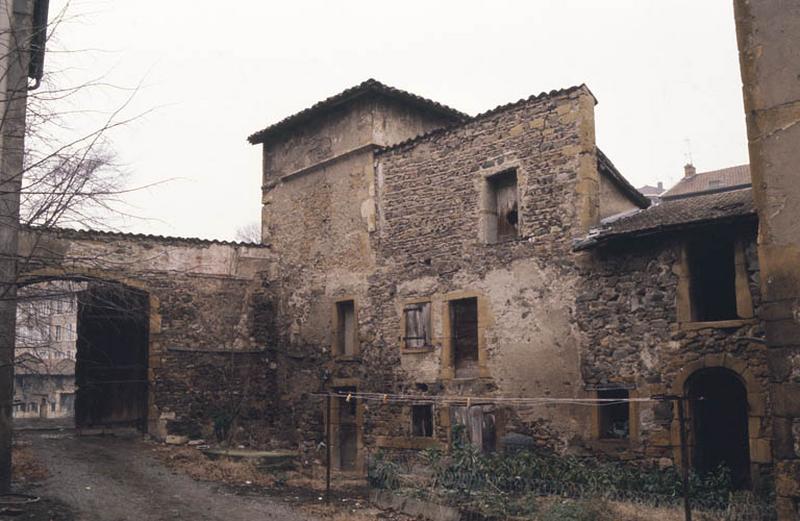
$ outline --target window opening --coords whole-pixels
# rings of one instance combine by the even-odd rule
[[[738,318],[736,304],[735,261],[734,243],[731,239],[715,237],[689,243],[689,264],[692,319],[696,321],[717,321],[734,319]]]
[[[337,315],[337,354],[344,355],[355,355],[355,321],[354,302],[350,300],[336,303]]]
[[[412,435],[419,437],[433,437],[433,407],[429,404],[423,404],[421,405],[412,405]]]
[[[487,233],[488,242],[492,243],[510,240],[518,237],[518,227],[519,219],[518,208],[517,175],[514,169],[488,178],[489,195],[487,200],[489,217]]]
[[[404,307],[405,329],[405,334],[404,341],[405,347],[410,349],[421,348],[432,345],[431,338],[431,326],[430,303],[426,302],[424,303],[412,304]]]
[[[453,355],[453,363],[456,377],[467,378],[478,376],[478,350],[478,321],[477,298],[472,298],[450,301],[450,307]]]
[[[629,402],[625,401],[618,402],[600,402],[598,406],[599,408],[599,434],[601,439],[628,439],[630,434],[630,411]],[[629,391],[624,389],[597,390],[597,395],[598,399],[611,400],[629,400]]]

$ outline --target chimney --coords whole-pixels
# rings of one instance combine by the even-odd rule
[[[684,166],[685,176],[687,178],[695,175],[696,173],[696,169],[693,164],[689,163],[688,163]]]
[[[659,181],[657,184],[657,188],[659,192],[659,193],[664,191],[663,187],[663,183]]]

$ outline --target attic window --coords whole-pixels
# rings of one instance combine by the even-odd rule
[[[630,427],[629,396],[629,391],[626,389],[597,390],[597,398],[603,400],[621,400],[601,402],[598,404],[599,410],[598,418],[599,424],[599,437],[602,439],[629,439]]]
[[[433,412],[432,405],[426,404],[421,405],[412,405],[412,435],[419,437],[433,437]]]
[[[695,241],[689,244],[688,253],[692,320],[699,322],[717,321],[737,319],[736,282],[736,272],[734,246],[734,242],[724,237],[717,236]]]
[[[486,242],[490,244],[512,240],[519,236],[518,230],[519,220],[517,183],[517,170],[509,170],[487,178],[487,189],[484,212],[486,216],[485,221],[485,232]]]
[[[431,338],[431,323],[430,302],[423,302],[406,305],[403,311],[404,315],[405,328],[404,345],[406,349],[420,349],[432,345]]]

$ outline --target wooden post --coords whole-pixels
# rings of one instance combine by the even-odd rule
[[[327,409],[326,442],[326,492],[325,497],[326,503],[330,503],[331,477],[331,441],[332,419],[331,415],[332,413],[331,396],[329,391],[326,398],[327,402]]]
[[[688,469],[689,465],[685,426],[685,413],[684,408],[685,398],[678,395],[677,399],[679,420],[682,467],[682,484],[684,501],[685,521],[691,521],[692,517],[689,494]]]

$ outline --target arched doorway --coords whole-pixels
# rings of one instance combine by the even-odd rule
[[[713,367],[699,370],[693,373],[686,382],[686,393],[690,400],[690,410],[692,421],[692,440],[693,444],[692,465],[700,474],[712,471],[722,464],[730,468],[733,485],[737,488],[746,488],[750,486],[750,463],[748,425],[748,408],[746,387],[736,373],[723,367]]]

